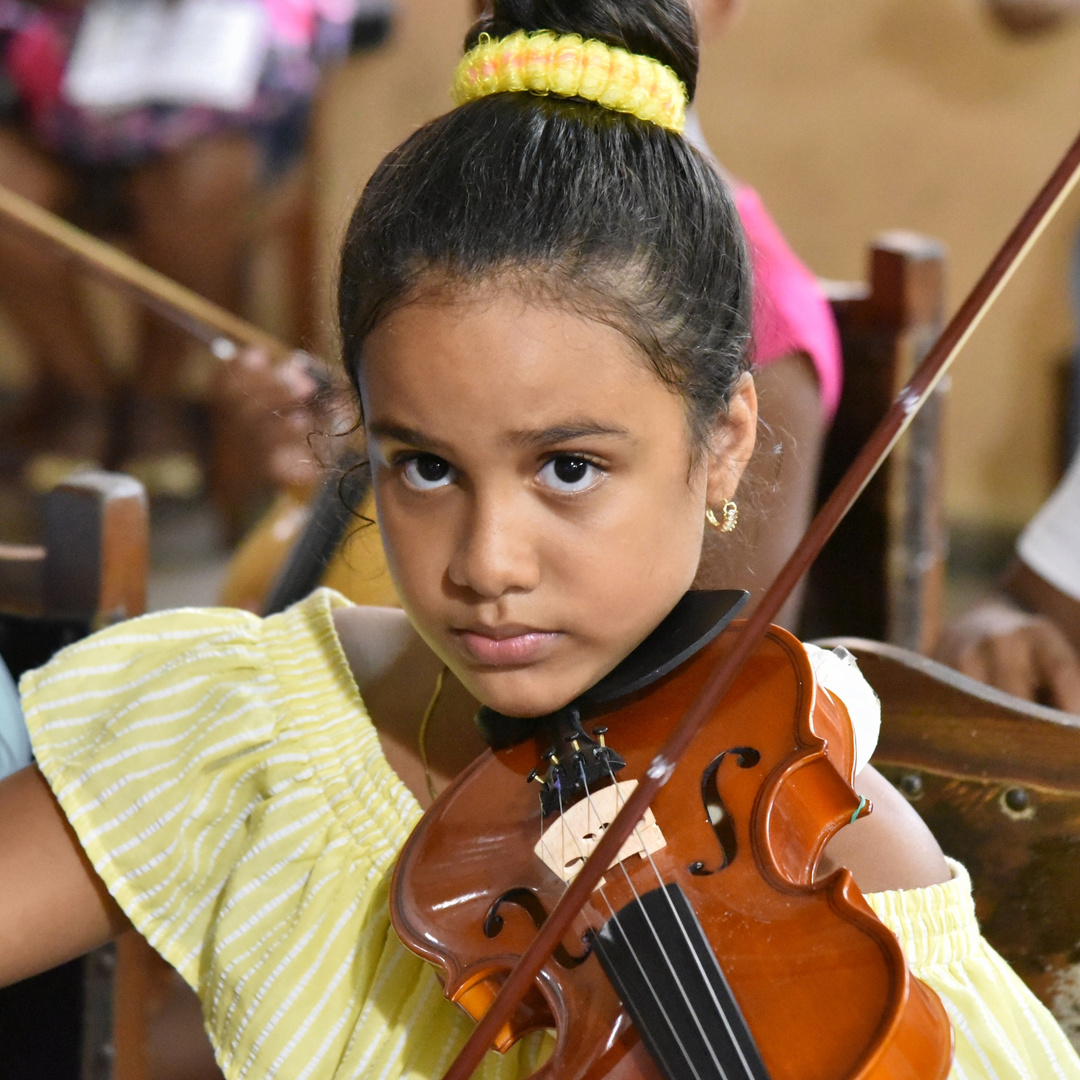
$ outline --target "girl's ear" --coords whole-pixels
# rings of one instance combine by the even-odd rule
[[[753,376],[744,372],[732,393],[726,414],[717,419],[708,454],[708,472],[706,486],[707,506],[717,507],[726,500],[733,499],[741,477],[752,456],[757,434],[758,403]]]

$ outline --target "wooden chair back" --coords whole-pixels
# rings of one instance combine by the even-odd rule
[[[979,683],[927,658],[886,643],[836,637],[820,644],[843,646],[853,653],[882,702],[882,734],[872,762],[893,782],[925,820],[946,853],[963,862],[971,874],[978,918],[986,937],[1054,1014],[1080,1050],[1080,854],[1080,717],[1027,702]]]
[[[937,637],[945,551],[940,475],[943,386],[919,414],[905,437],[844,519],[808,576],[800,634],[807,639],[841,633],[894,642],[923,652]],[[942,323],[944,252],[939,243],[913,233],[893,232],[882,235],[870,246],[868,283],[823,282],[841,334],[845,389],[823,451],[818,490],[819,504],[829,495],[897,393],[940,332]]]
[[[148,539],[147,503],[142,486],[128,475],[89,471],[57,487],[43,502],[44,536],[41,545],[0,544],[0,613],[4,618],[0,651],[15,676],[47,660],[60,646],[102,626],[142,613],[145,609]]]
[[[0,545],[0,654],[14,677],[47,661],[56,650],[106,625],[144,612],[148,559],[147,499],[141,484],[126,475],[90,471],[67,481],[45,497],[42,544]],[[113,952],[105,950],[0,991],[0,1045],[4,1045],[4,1076],[16,1080],[106,1080],[111,1077],[115,1044],[113,1028]]]

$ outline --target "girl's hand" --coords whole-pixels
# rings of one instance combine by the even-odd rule
[[[0,782],[0,985],[9,985],[90,951],[129,928],[128,921],[94,871],[40,771],[30,766]]]

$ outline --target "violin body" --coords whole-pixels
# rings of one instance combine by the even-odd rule
[[[938,997],[911,975],[894,936],[874,915],[844,869],[815,884],[814,870],[827,841],[864,806],[850,786],[853,747],[845,706],[816,684],[805,651],[793,636],[773,627],[651,804],[659,840],[610,869],[533,988],[497,1037],[503,1052],[530,1029],[555,1028],[552,1057],[534,1075],[545,1080],[663,1078],[597,957],[596,934],[615,914],[661,885],[677,885],[689,902],[733,993],[771,1080],[944,1078],[951,1062],[951,1029]],[[560,813],[541,814],[538,783],[527,778],[548,768],[551,739],[541,738],[481,755],[440,797],[413,832],[399,860],[391,892],[392,923],[405,945],[439,967],[447,995],[478,1019],[566,887],[561,873],[571,873],[603,812],[586,811],[585,839],[559,848]],[[677,720],[742,630],[733,626],[630,704],[585,722],[587,732],[607,727],[606,744],[626,762],[615,778],[620,783],[641,776]],[[542,825],[549,842],[538,846]]]

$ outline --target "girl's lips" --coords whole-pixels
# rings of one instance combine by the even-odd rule
[[[464,651],[469,658],[486,666],[509,666],[531,663],[544,658],[549,654],[559,636],[557,632],[531,630],[505,636],[493,636],[480,632],[465,629],[455,631],[454,635],[461,644]]]

